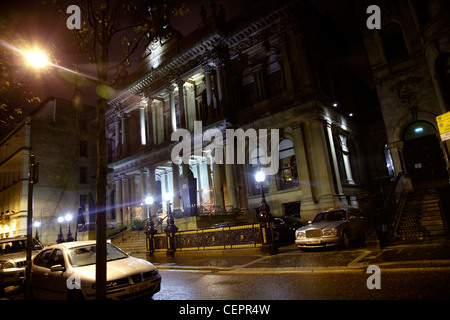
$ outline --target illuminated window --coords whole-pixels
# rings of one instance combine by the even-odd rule
[[[279,147],[279,155],[280,163],[278,179],[279,183],[278,184],[279,189],[283,190],[293,188],[299,187],[299,180],[293,143],[290,139],[285,139],[280,142]]]

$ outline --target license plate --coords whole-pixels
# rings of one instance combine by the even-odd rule
[[[309,240],[308,242],[311,244],[317,244],[321,243],[321,240]]]

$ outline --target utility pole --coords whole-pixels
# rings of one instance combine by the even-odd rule
[[[34,155],[30,154],[29,159],[28,187],[28,197],[27,220],[27,237],[26,260],[25,288],[25,300],[31,300],[32,296],[31,291],[31,266],[32,262],[31,260],[32,256],[33,244],[32,236],[33,220],[33,185],[39,182],[38,181],[39,163],[35,164]]]

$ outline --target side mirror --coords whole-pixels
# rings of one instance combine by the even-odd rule
[[[65,271],[65,267],[60,264],[56,265],[51,266],[50,271],[53,272],[63,271],[63,272]]]

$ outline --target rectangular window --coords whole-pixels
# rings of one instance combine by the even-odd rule
[[[87,141],[82,141],[82,139],[79,143],[79,156],[82,157],[87,157],[88,155],[88,145]]]
[[[88,169],[85,167],[80,167],[80,171],[79,169],[80,175],[80,183],[82,184],[84,184],[88,183]]]

